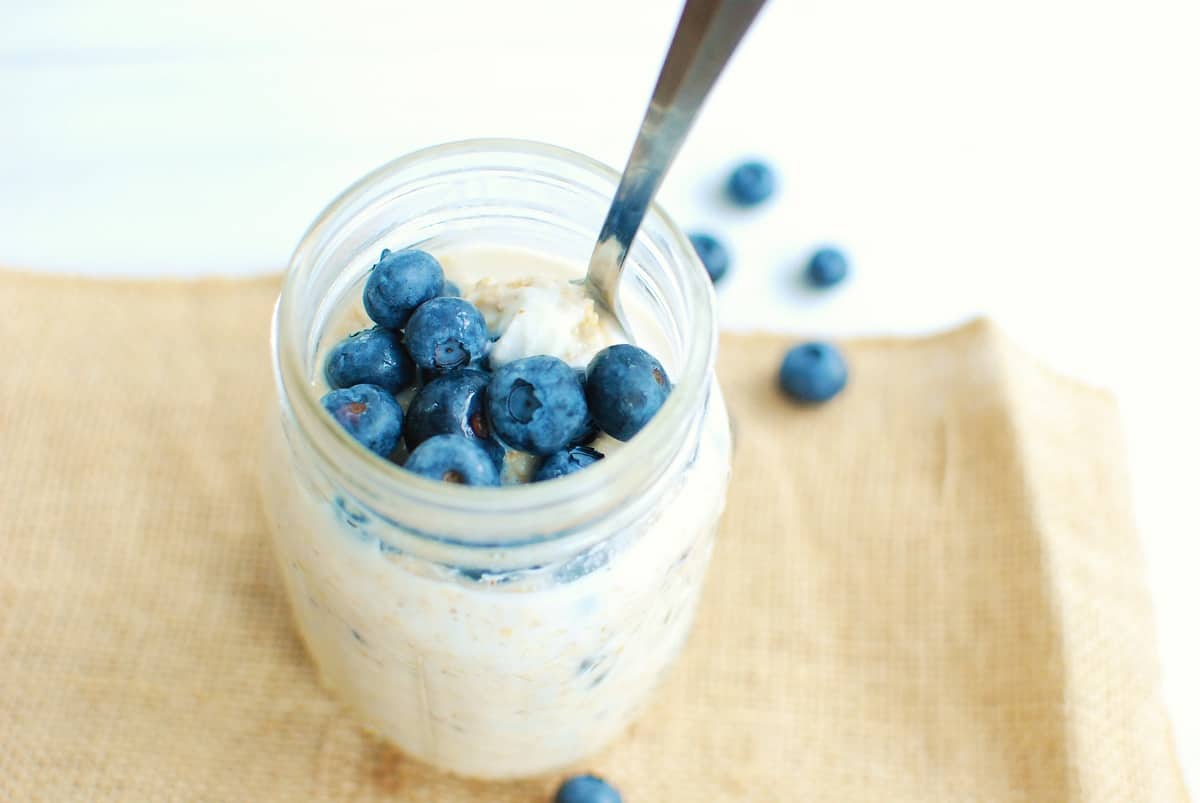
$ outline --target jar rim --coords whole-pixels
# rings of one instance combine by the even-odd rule
[[[486,534],[468,524],[458,533],[446,517],[448,533],[426,531],[406,523],[397,525],[435,540],[461,546],[502,547],[559,539],[596,519],[587,513],[588,500],[596,501],[594,514],[602,513],[601,500],[633,467],[666,466],[672,445],[682,443],[688,426],[703,411],[715,365],[717,336],[714,289],[687,237],[656,201],[647,211],[646,221],[667,234],[686,259],[671,266],[689,316],[681,370],[664,405],[639,434],[611,455],[582,471],[548,482],[490,488],[468,487],[427,479],[369,454],[325,412],[310,383],[304,344],[310,333],[290,310],[299,308],[304,291],[305,266],[311,266],[323,240],[341,230],[373,197],[373,191],[384,181],[422,163],[456,156],[489,154],[539,158],[581,169],[615,189],[621,175],[611,167],[573,150],[534,141],[502,138],[485,138],[456,141],[420,149],[376,168],[343,190],[317,217],[300,240],[289,263],[272,323],[271,350],[278,396],[285,413],[294,417],[326,463],[360,469],[340,472],[363,500],[406,500],[451,513],[487,516]],[[572,511],[561,528],[552,526],[555,511]],[[551,527],[538,527],[531,517],[548,517]],[[514,527],[499,526],[506,517]]]

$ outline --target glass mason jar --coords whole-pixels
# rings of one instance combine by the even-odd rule
[[[659,355],[676,385],[662,409],[632,441],[584,471],[550,482],[499,488],[474,488],[426,480],[372,455],[355,443],[322,408],[321,352],[331,337],[327,321],[353,298],[382,248],[420,247],[433,253],[462,244],[518,246],[572,261],[582,275],[618,178],[613,170],[571,151],[520,141],[479,140],[434,147],[391,162],[353,185],[324,211],[301,240],[287,273],[275,314],[272,346],[278,403],[269,416],[262,488],[277,555],[297,626],[326,685],[364,724],[415,758],[462,775],[498,778],[523,776],[560,768],[596,750],[628,724],[672,663],[689,633],[725,496],[731,455],[727,414],[714,375],[716,327],[712,286],[688,240],[656,205],[650,210],[630,256],[621,296],[651,312],[640,319],[670,351]]]

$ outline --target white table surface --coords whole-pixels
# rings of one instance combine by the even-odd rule
[[[1091,0],[1018,0],[988,4],[943,0],[773,0],[734,61],[660,196],[680,223],[723,233],[736,250],[737,266],[719,295],[723,324],[835,335],[936,330],[982,312],[997,318],[1020,343],[1059,370],[1114,390],[1125,415],[1137,511],[1158,619],[1166,694],[1190,788],[1200,789],[1200,655],[1194,618],[1200,603],[1196,454],[1200,453],[1196,294],[1200,252],[1200,7],[1188,0],[1097,3]],[[304,227],[336,192],[373,166],[422,145],[474,136],[518,136],[563,144],[615,164],[623,162],[677,15],[679,0],[355,2],[0,0],[0,264],[102,275],[246,274],[280,269]],[[730,163],[758,153],[778,167],[784,184],[777,201],[753,213],[731,211],[715,200],[715,189]],[[804,253],[823,240],[845,245],[856,271],[849,285],[821,297],[802,292],[793,281]]]

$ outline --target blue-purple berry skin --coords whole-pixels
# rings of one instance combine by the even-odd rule
[[[443,296],[424,302],[408,319],[405,335],[407,349],[415,364],[424,371],[438,373],[466,367],[476,363],[486,355],[490,343],[486,323],[482,315],[474,305],[462,298]]]
[[[343,428],[357,441],[373,453],[386,458],[394,451],[402,434],[404,413],[400,405],[388,391],[376,385],[360,384],[351,387],[333,390],[323,396],[321,402],[324,407]]]
[[[540,482],[567,476],[585,468],[604,458],[603,454],[588,446],[575,446],[556,453],[546,458],[537,469],[532,478],[534,482]]]
[[[621,441],[628,441],[646,425],[666,401],[672,387],[666,372],[659,361],[642,348],[629,344],[619,344],[605,348],[597,353],[587,368],[586,393],[588,408],[594,421],[604,432]]]
[[[689,238],[701,261],[714,284],[718,283],[728,272],[732,261],[730,253],[724,244],[714,236],[703,232],[691,233]]]
[[[562,783],[558,789],[554,799],[554,803],[622,803],[622,797],[614,787],[602,779],[594,775],[588,774],[571,777]]]
[[[384,249],[378,262],[373,266],[365,284],[362,298],[365,311],[374,322],[386,328],[396,330],[403,329],[412,313],[425,302],[441,295],[445,284],[442,268],[433,255],[418,249],[406,249],[394,252]]]
[[[390,330],[377,326],[350,335],[332,348],[326,359],[324,372],[327,383],[334,389],[344,388],[360,384],[370,384],[377,385],[394,394],[410,386],[416,378],[416,370],[398,335]]]
[[[848,261],[843,252],[836,248],[830,247],[823,247],[813,252],[805,268],[805,276],[810,285],[819,288],[826,288],[834,286],[842,282],[847,276],[849,269]]]
[[[498,467],[503,464],[505,448],[493,437],[485,403],[486,391],[491,376],[483,371],[471,368],[463,368],[435,376],[421,387],[409,404],[406,414],[404,437],[409,450],[414,450],[427,439],[442,434],[458,434],[474,441],[492,456]]]
[[[498,368],[493,374],[487,392],[487,406],[493,432],[509,446],[538,456],[549,456],[572,445],[587,430],[588,406],[576,371],[560,359],[547,355],[536,355],[515,360]]]
[[[744,207],[751,207],[759,205],[769,199],[775,192],[777,181],[773,168],[761,161],[751,160],[738,165],[730,175],[726,185],[726,194],[734,204]]]
[[[842,391],[848,380],[848,368],[840,352],[831,344],[820,342],[811,342],[795,346],[787,352],[781,364],[778,377],[780,386],[785,393],[797,401],[808,403],[821,403],[830,400]]]
[[[500,475],[494,460],[477,442],[457,434],[440,434],[425,440],[410,454],[404,465],[406,469],[427,478],[455,484],[490,487],[500,485]]]

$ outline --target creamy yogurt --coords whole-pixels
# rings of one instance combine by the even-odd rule
[[[332,499],[296,479],[282,428],[272,431],[264,487],[279,559],[298,626],[325,684],[376,732],[416,758],[460,774],[496,778],[526,776],[562,767],[600,748],[631,720],[678,653],[691,626],[727,485],[730,451],[727,417],[716,382],[691,447],[679,455],[652,511],[625,529],[581,551],[566,551],[532,565],[522,562],[522,547],[488,549],[475,565],[453,564],[394,546],[405,531],[340,497]],[[621,340],[621,333],[569,279],[579,275],[578,267],[526,251],[474,248],[436,253],[447,274],[482,311],[497,339],[490,354],[495,363],[548,352],[582,368],[599,349]],[[670,375],[677,369],[662,332],[654,329],[648,307],[629,304],[637,342],[660,358]],[[367,324],[353,296],[330,324],[322,342],[332,343]],[[619,443],[607,437],[595,445],[607,455],[620,454]]]

